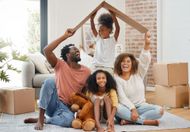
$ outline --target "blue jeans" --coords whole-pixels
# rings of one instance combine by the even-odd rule
[[[43,85],[42,86],[40,93],[39,103],[39,107],[45,110],[45,113],[48,117],[45,122],[45,123],[50,124],[52,124],[65,127],[70,127],[71,125],[71,123],[74,118],[74,113],[69,109],[70,107],[65,104],[64,103],[63,101],[59,100],[55,83],[55,80],[53,79],[48,79],[46,80],[45,80]]]
[[[136,106],[137,112],[138,110],[139,117],[135,123],[139,124],[143,124],[144,120],[148,119],[150,120],[154,120],[158,119],[162,117],[162,114],[160,113],[162,108],[160,106],[146,103],[144,103],[138,106]],[[130,121],[132,121],[131,118],[131,112],[129,108],[121,104],[119,104],[117,108],[116,117],[117,120],[120,121],[122,119]]]

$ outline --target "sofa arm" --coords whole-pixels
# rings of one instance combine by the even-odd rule
[[[22,67],[22,74],[21,72],[22,80],[22,85],[25,87],[33,87],[33,78],[35,74],[35,68],[34,64],[30,61],[26,61],[28,62],[23,62]]]

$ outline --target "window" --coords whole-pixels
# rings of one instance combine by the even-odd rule
[[[11,45],[7,48],[1,49],[9,55],[11,52],[11,50],[15,50],[20,53],[23,54],[38,52],[40,51],[40,0],[0,0],[0,40],[6,41]],[[7,83],[1,82],[2,86],[21,86],[21,75],[13,71],[7,71],[7,75],[8,74],[11,81]],[[12,65],[14,65],[17,69],[21,70],[21,65],[16,61],[11,61]]]
[[[7,41],[11,42],[13,47],[20,52],[24,53],[40,51],[40,1],[38,0],[0,0],[0,18],[1,16],[0,25],[0,38]]]

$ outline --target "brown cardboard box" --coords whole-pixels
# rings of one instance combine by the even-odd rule
[[[154,80],[156,85],[161,85],[168,86],[179,85],[188,84],[188,63],[171,63],[165,64],[159,63],[155,63],[153,66],[153,72]]]
[[[155,101],[156,101],[155,103],[162,106],[172,107],[176,108],[183,107],[188,105],[188,85],[185,85],[171,86],[170,87],[166,86],[157,85],[155,86],[156,90],[156,97]]]
[[[12,114],[18,114],[30,112],[34,112],[35,110],[35,92],[33,88],[0,88],[0,111],[5,113]]]
[[[189,109],[190,107],[190,87],[188,88],[189,96]]]

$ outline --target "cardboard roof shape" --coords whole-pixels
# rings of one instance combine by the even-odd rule
[[[101,8],[103,7],[104,8],[108,10],[110,10],[115,13],[116,16],[131,26],[136,29],[140,32],[142,33],[146,33],[148,30],[148,29],[134,20],[120,11],[109,4],[106,2],[104,1],[100,4],[87,16],[74,28],[74,31],[78,30],[91,16],[92,15],[96,12]]]

